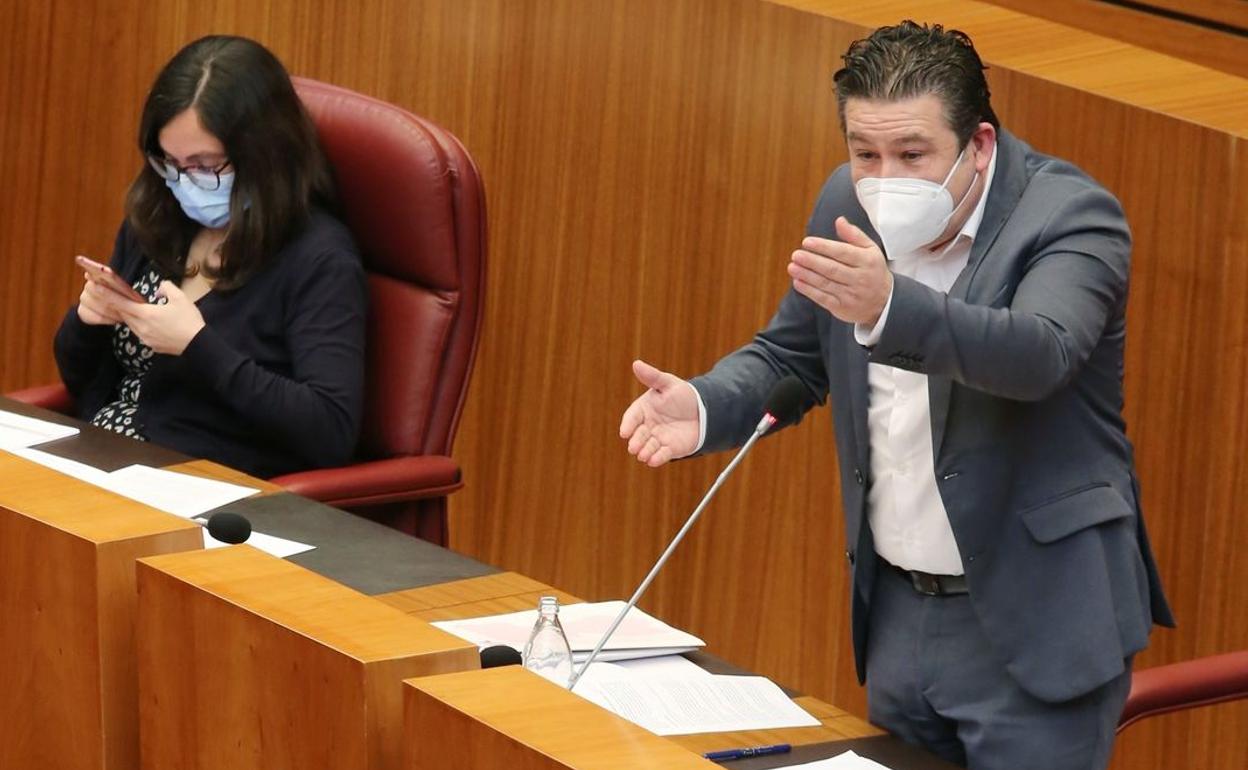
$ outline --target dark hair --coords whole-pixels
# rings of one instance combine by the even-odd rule
[[[936,95],[943,103],[947,123],[963,145],[968,141],[979,123],[985,121],[999,129],[999,122],[991,107],[989,87],[983,73],[986,69],[968,36],[959,30],[945,31],[941,24],[921,25],[907,19],[896,26],[881,27],[866,38],[853,42],[843,57],[844,67],[834,74],[840,124],[845,128],[845,105],[848,98],[894,101],[930,94]]]
[[[177,115],[194,108],[204,128],[221,141],[235,174],[227,233],[220,249],[220,267],[203,269],[219,289],[237,288],[266,265],[306,220],[314,206],[334,207],[331,170],[320,146],[316,130],[297,95],[286,69],[272,53],[255,41],[233,36],[208,36],[192,42],[177,53],[158,74],[144,105],[138,136],[140,151],[161,158],[165,154],[159,143],[159,132]],[[126,198],[127,219],[146,253],[162,274],[179,279],[189,274],[186,258],[191,241],[201,226],[187,218],[161,176],[145,161]]]

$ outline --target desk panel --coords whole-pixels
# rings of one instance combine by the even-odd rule
[[[0,451],[0,683],[0,767],[69,770],[132,770],[138,761],[136,661],[132,644],[136,605],[134,560],[141,556],[197,549],[202,545],[201,528]]]

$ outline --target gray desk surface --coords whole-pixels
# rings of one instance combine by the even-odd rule
[[[278,493],[246,499],[222,508],[246,516],[256,531],[315,545],[315,549],[288,559],[312,571],[370,595],[447,582],[499,572],[496,568],[348,513],[295,495]],[[160,468],[192,459],[165,448],[128,439],[70,418],[0,397],[0,409],[81,428],[79,435],[38,446],[41,450],[110,471],[138,463]],[[723,766],[738,770],[763,770],[828,758],[850,749],[896,770],[950,770],[955,767],[889,736],[798,746],[789,754],[728,762]],[[711,672],[741,674],[748,672],[706,653],[694,653],[689,657]]]
[[[315,545],[316,549],[287,559],[366,594],[371,595],[436,584],[498,572],[495,568],[449,550],[342,511],[289,493],[245,499],[224,508],[248,517],[256,531]]]

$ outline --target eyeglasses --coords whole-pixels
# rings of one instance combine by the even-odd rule
[[[146,159],[159,176],[169,182],[176,182],[181,174],[185,174],[193,185],[207,191],[214,191],[219,189],[221,172],[231,164],[228,159],[215,168],[196,166],[181,167],[163,158],[148,154]]]

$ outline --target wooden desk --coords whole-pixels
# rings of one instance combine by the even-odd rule
[[[131,770],[139,766],[138,664],[135,643],[137,605],[135,563],[141,557],[201,550],[202,536],[199,526],[0,451],[0,769]],[[318,503],[280,492],[276,486],[214,463],[194,460],[152,444],[133,441],[57,414],[0,398],[0,409],[81,428],[80,435],[39,446],[41,450],[110,471],[137,463],[259,487],[263,493],[229,507],[249,517],[257,530],[308,542],[319,547],[288,562],[271,559],[270,572],[297,571],[296,562],[327,577],[306,573],[300,583],[317,583],[317,591],[364,600],[339,582],[373,593],[492,572],[493,568]],[[187,653],[201,652],[205,662],[218,652],[246,649],[246,641],[223,642],[216,627],[202,625],[203,615],[182,616],[187,622],[176,629],[165,622],[176,614],[166,608],[148,619],[165,634],[183,633]],[[449,640],[454,663],[443,667],[429,662],[406,668],[396,662],[393,726],[398,728],[399,683],[403,677],[476,665],[476,657],[459,640]],[[250,591],[241,580],[224,595],[240,607],[263,600],[262,592]],[[190,731],[226,719],[213,711],[178,727]],[[215,552],[188,554],[187,559],[227,567]],[[360,655],[364,668],[380,668],[383,651]],[[392,612],[397,628],[410,630],[424,626]],[[357,620],[371,614],[369,609],[355,609],[343,618]],[[373,615],[388,608],[370,601]],[[299,607],[291,605],[286,614],[296,617]],[[273,713],[284,713],[284,704],[274,704]]]
[[[339,770],[388,770],[397,767],[402,715],[402,679],[479,667],[477,647],[309,570],[244,545],[138,560],[139,610],[138,614],[140,767],[155,770],[261,770],[331,766]]]
[[[916,750],[907,750],[866,721],[813,697],[797,695],[793,700],[822,723],[815,727],[711,733],[660,738],[611,716],[585,701],[511,667],[510,673],[499,669],[408,681],[405,768],[470,768],[498,766],[542,770],[549,768],[682,767],[714,766],[697,760],[702,753],[724,748],[782,743],[827,748],[819,756],[833,756],[851,745],[866,756],[888,754],[898,768],[928,768],[949,767]],[[581,599],[514,572],[503,573],[380,595],[376,598],[419,618],[430,621],[473,617],[534,608],[540,595],[554,594],[567,604]],[[462,756],[439,753],[432,738],[438,735],[455,735],[454,744],[472,745]],[[489,765],[490,752],[500,752],[507,760],[505,764]],[[550,729],[564,722],[571,729]],[[682,748],[674,753],[664,743]]]
[[[137,686],[133,634],[136,605],[134,562],[137,557],[202,548],[200,527],[0,451],[0,768],[71,770],[132,770],[138,763],[138,741],[136,712]]]

